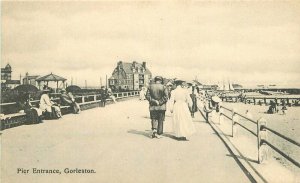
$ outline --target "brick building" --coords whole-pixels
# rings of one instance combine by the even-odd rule
[[[152,75],[150,71],[146,66],[146,61],[141,64],[134,61],[131,63],[119,61],[117,64],[117,66],[114,70],[111,77],[108,80],[109,87],[113,89],[114,90],[140,90],[143,86],[147,86],[149,84],[150,80],[152,77]]]

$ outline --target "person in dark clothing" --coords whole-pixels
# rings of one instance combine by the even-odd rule
[[[149,102],[149,106],[151,121],[152,129],[152,133],[151,137],[154,138],[160,138],[163,133],[163,122],[165,118],[166,107],[166,103],[168,99],[168,91],[166,87],[162,84],[163,80],[163,78],[157,75],[154,79],[154,83],[150,85],[146,93],[146,98]]]
[[[63,106],[70,106],[72,110],[72,112],[76,114],[80,112],[80,108],[79,106],[75,101],[74,97],[73,96],[70,92],[67,95],[66,90],[62,89],[64,90],[61,90],[61,94],[60,99],[62,107]]]
[[[24,93],[18,102],[18,104],[19,110],[23,110],[25,112],[26,116],[26,123],[29,124],[33,124],[42,123],[42,112],[41,110],[37,108],[32,106],[31,101],[30,103],[31,98],[29,93]]]
[[[101,107],[105,107],[106,103],[106,99],[108,98],[108,91],[103,85],[100,90],[101,102]]]
[[[193,119],[194,117],[194,113],[198,111],[197,104],[197,98],[195,92],[195,86],[193,86],[195,85],[191,86],[192,92],[191,91],[190,96],[192,100],[192,105],[190,109],[191,115]]]

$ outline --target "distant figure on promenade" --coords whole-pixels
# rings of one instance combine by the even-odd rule
[[[107,92],[108,96],[108,98],[113,99],[111,100],[115,103],[117,103],[116,98],[113,94],[111,88],[108,88]]]
[[[142,87],[140,91],[139,98],[139,100],[143,101],[143,100],[147,99],[145,98],[146,92],[146,88],[144,87]]]
[[[169,100],[171,96],[171,92],[174,88],[173,89],[173,84],[170,82],[169,81],[166,85],[167,90],[168,94],[168,100],[166,104],[166,113],[169,113],[169,114],[167,115],[171,115],[169,112],[170,112],[169,108],[170,110],[170,104],[171,106],[170,101],[171,100]]]
[[[285,102],[284,100],[283,105],[281,111],[282,109],[282,114],[285,115],[287,110],[287,107]]]
[[[198,111],[197,102],[196,88],[195,84],[191,85],[189,88],[189,92],[192,102],[192,107],[191,105],[190,110],[192,118],[194,118],[194,113]]]
[[[171,103],[171,113],[173,113],[172,119],[173,123],[173,130],[175,134],[176,137],[180,140],[187,140],[187,137],[191,136],[196,131],[194,126],[189,108],[191,108],[193,104],[190,95],[188,91],[185,87],[184,85],[184,81],[180,80],[175,81],[175,83],[177,85],[176,89],[171,92],[170,105]]]
[[[159,76],[154,77],[154,83],[150,85],[146,93],[146,98],[149,102],[149,106],[152,130],[152,134],[151,137],[154,138],[160,138],[163,133],[163,122],[165,118],[166,107],[166,103],[168,99],[168,92],[166,88],[162,83],[163,82],[163,78]]]
[[[49,95],[50,89],[48,88],[44,88],[43,93],[40,99],[40,101],[39,108],[44,112],[42,113],[46,113],[46,116],[50,118],[61,118],[62,116],[60,108],[57,104],[50,100]]]
[[[106,99],[108,98],[108,93],[106,88],[104,87],[106,86],[102,86],[100,90],[101,102],[101,106],[104,107],[105,107],[106,103]]]
[[[78,104],[76,103],[74,98],[71,92],[70,92],[67,94],[65,89],[62,89],[61,92],[60,101],[61,99],[61,105],[68,106],[70,106],[72,110],[72,112],[76,114],[80,112],[80,108]]]

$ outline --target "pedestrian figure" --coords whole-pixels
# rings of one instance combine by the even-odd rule
[[[102,86],[100,90],[101,102],[101,107],[105,107],[106,103],[106,99],[108,98],[108,93],[106,88],[104,87],[106,86]]]
[[[40,100],[39,108],[45,113],[47,117],[52,118],[61,118],[62,116],[60,108],[58,104],[50,100],[49,95],[50,90],[51,89],[45,88],[41,97]]]
[[[166,107],[166,103],[168,99],[168,92],[166,88],[162,83],[163,82],[163,78],[157,75],[154,79],[154,83],[150,85],[146,93],[146,98],[149,102],[149,106],[152,130],[151,138],[160,138],[163,133],[163,122],[165,118]]]
[[[146,91],[145,87],[142,87],[142,88],[139,95],[139,100],[143,101],[143,100],[147,99],[145,97]]]
[[[287,107],[285,103],[284,104],[282,107],[282,111],[283,115],[285,115],[287,110]]]
[[[190,96],[188,92],[184,87],[184,82],[180,80],[178,80],[174,82],[177,86],[176,89],[171,92],[171,96],[170,100],[171,106],[171,113],[173,113],[172,117],[173,125],[173,130],[175,134],[176,137],[180,140],[187,140],[186,138],[193,134],[196,130],[195,129],[189,109],[190,106],[191,108],[193,104]]]
[[[194,113],[198,111],[197,102],[197,97],[195,93],[197,92],[195,92],[196,88],[195,90],[195,85],[193,85],[188,89],[190,89],[189,92],[190,90],[190,95],[192,102],[192,107],[191,105],[190,110],[192,118],[194,118]]]
[[[112,99],[114,103],[117,103],[116,98],[113,94],[111,88],[108,88],[107,93],[108,94],[108,98]]]

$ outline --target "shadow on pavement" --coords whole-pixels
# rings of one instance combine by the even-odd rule
[[[150,133],[148,132],[135,130],[131,129],[132,130],[128,130],[127,133],[136,134],[136,135],[140,135],[144,136],[148,138],[152,138],[150,137]]]
[[[255,160],[245,157],[237,155],[235,155],[237,158],[245,160],[250,162],[257,163],[259,162],[256,160]],[[225,156],[232,157],[234,156],[230,154],[228,154]]]

